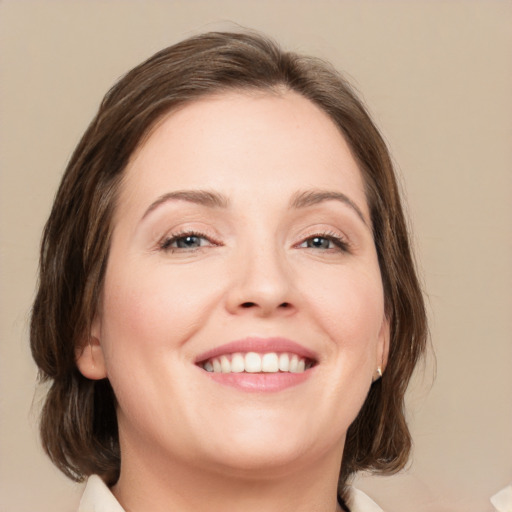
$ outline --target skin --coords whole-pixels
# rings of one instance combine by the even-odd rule
[[[92,379],[109,378],[116,394],[122,458],[120,479],[112,491],[129,512],[176,511],[219,510],[265,511],[336,511],[336,488],[346,431],[360,409],[378,368],[387,358],[389,327],[385,316],[382,284],[361,173],[342,135],[326,114],[297,93],[275,93],[227,93],[202,99],[168,115],[133,156],[126,170],[114,219],[114,229],[102,300],[87,347],[77,355],[81,373]],[[198,355],[215,347],[248,336],[283,336],[317,353],[317,363],[304,383],[273,393],[250,393],[214,382],[195,362]],[[223,194],[230,206],[212,206],[181,199],[162,201],[162,195],[184,190]],[[289,204],[301,192],[315,190],[343,193],[350,201],[328,200],[294,209]],[[198,245],[182,249],[168,239],[187,230],[202,234]]]

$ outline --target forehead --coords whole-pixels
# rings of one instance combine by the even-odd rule
[[[337,126],[325,112],[303,96],[291,91],[276,92],[246,91],[222,93],[206,97],[186,105],[162,118],[132,157],[126,169],[121,192],[121,203],[133,195],[164,193],[170,189],[213,188],[229,194],[234,190],[244,188],[253,195],[267,193],[274,189],[335,188],[344,193],[350,192],[366,214],[367,210],[361,173],[348,145]]]

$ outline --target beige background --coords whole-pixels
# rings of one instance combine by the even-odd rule
[[[27,345],[27,322],[34,289],[40,233],[66,161],[108,87],[126,70],[157,50],[198,31],[230,27],[229,21],[259,29],[277,38],[285,47],[326,57],[347,72],[361,91],[390,145],[406,190],[430,310],[432,338],[437,357],[437,378],[431,386],[431,364],[416,380],[409,396],[410,416],[416,447],[410,471],[390,478],[361,478],[358,484],[389,512],[487,512],[491,509],[487,498],[512,480],[512,49],[512,3],[508,1],[220,1],[4,1],[0,3],[1,92],[0,97],[0,237],[1,407],[0,512],[73,511],[82,488],[67,481],[45,458],[37,442],[36,412],[41,393],[33,401],[36,376]]]

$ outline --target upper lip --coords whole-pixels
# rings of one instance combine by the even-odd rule
[[[318,357],[313,351],[303,346],[298,343],[282,337],[261,338],[259,337],[247,337],[247,338],[230,342],[213,348],[197,356],[194,362],[197,364],[222,355],[226,355],[236,353],[245,353],[250,352],[265,353],[272,352],[283,353],[285,352],[299,355],[299,357],[317,361]]]

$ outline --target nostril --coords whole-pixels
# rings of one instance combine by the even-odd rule
[[[245,303],[241,303],[239,307],[244,308],[242,309],[257,308],[259,307],[259,303],[255,302],[243,302]],[[287,309],[291,308],[291,304],[288,302],[283,302],[277,306],[277,309]]]

